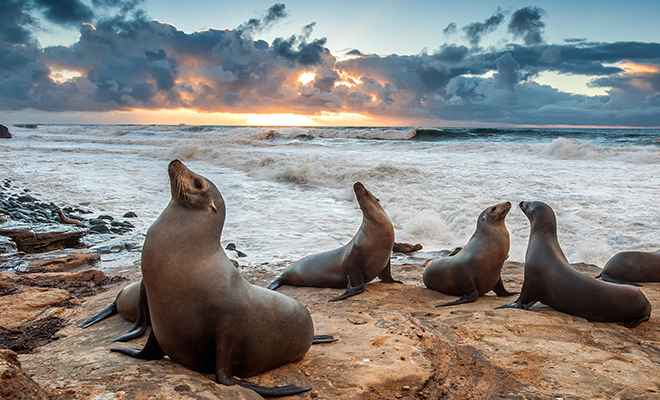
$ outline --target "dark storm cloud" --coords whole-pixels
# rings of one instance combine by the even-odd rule
[[[287,16],[284,4],[275,4],[260,17],[246,22],[237,28],[186,33],[171,25],[151,20],[139,9],[137,0],[92,0],[95,22],[80,25],[80,38],[74,45],[40,48],[31,32],[45,8],[33,1],[15,0],[0,5],[0,109],[9,110],[31,109],[53,111],[100,111],[146,109],[190,109],[217,112],[292,112],[296,113],[347,112],[408,119],[412,124],[418,118],[439,123],[444,120],[497,124],[575,124],[660,126],[660,44],[635,42],[598,43],[580,39],[569,39],[559,44],[546,44],[543,39],[543,9],[527,6],[511,14],[508,27],[515,38],[523,38],[523,43],[502,43],[484,50],[478,46],[483,37],[505,23],[506,16],[499,12],[481,22],[466,25],[463,29],[469,44],[439,43],[436,50],[415,55],[374,55],[352,50],[345,54],[354,57],[340,61],[326,48],[326,38],[313,38],[314,22],[304,26],[299,34],[278,38],[270,42],[251,38],[259,30],[266,29]],[[608,95],[590,96],[567,93],[533,81],[545,71],[591,78],[591,86],[607,89]],[[57,70],[76,71],[80,76],[62,81],[55,78]],[[304,72],[313,72],[316,79],[306,84],[297,81]],[[72,12],[60,22],[65,24],[83,18]]]
[[[508,26],[508,31],[514,35],[514,37],[522,37],[526,45],[537,45],[543,43],[543,29],[546,25],[540,20],[545,13],[544,10],[538,7],[525,7],[516,11],[513,15]]]
[[[278,3],[269,8],[266,15],[261,19],[253,18],[236,28],[239,33],[246,34],[249,36],[263,32],[269,29],[280,20],[287,17],[288,13],[284,4]]]
[[[54,23],[64,25],[76,25],[83,22],[91,22],[94,16],[93,11],[85,4],[78,0],[34,0],[35,6],[40,9],[43,9],[43,14],[46,18],[48,20]]]
[[[504,15],[502,13],[498,12],[483,22],[477,22],[469,24],[462,28],[469,42],[472,47],[478,47],[481,40],[484,35],[493,31],[502,23],[504,19]]]

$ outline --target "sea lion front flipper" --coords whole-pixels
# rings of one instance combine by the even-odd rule
[[[357,270],[357,273],[354,279],[354,282],[358,282],[353,286],[351,279],[351,275],[347,276],[348,280],[347,290],[341,295],[328,301],[332,302],[342,300],[355,295],[361,293],[365,290],[366,286],[360,270]]]
[[[141,281],[139,290],[138,307],[138,316],[132,328],[123,335],[115,339],[109,341],[108,343],[117,342],[126,342],[144,335],[150,325],[150,317],[144,281]]]
[[[331,335],[314,335],[313,338],[312,345],[316,344],[329,343],[334,342],[339,340],[335,338]]]
[[[528,309],[538,301],[534,301],[526,304],[518,302],[518,299],[514,302],[510,303],[494,308],[497,309],[514,308],[526,310]]]
[[[438,305],[435,306],[437,307],[451,306],[455,305],[467,303],[474,301],[479,297],[479,292],[478,292],[475,287],[475,291],[456,300],[451,302]]]
[[[496,286],[491,290],[497,294],[495,295],[502,297],[511,296],[515,294],[519,294],[521,292],[510,292],[505,289],[503,285],[503,282],[501,276],[500,277],[496,285]]]
[[[152,332],[149,337],[145,345],[142,350],[140,350],[129,348],[111,348],[111,351],[125,354],[135,358],[150,360],[161,359],[166,355],[160,346],[153,332]]]
[[[273,282],[266,286],[266,289],[275,290],[282,285],[281,282],[281,277],[276,278]]]
[[[115,303],[113,303],[108,306],[77,326],[84,329],[104,319],[114,315],[118,313]]]
[[[397,283],[402,284],[403,282],[394,279],[391,275],[391,261],[388,260],[388,262],[386,266],[377,277],[384,283]]]

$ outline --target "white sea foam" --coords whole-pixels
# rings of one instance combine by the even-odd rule
[[[397,242],[421,243],[430,251],[466,245],[476,226],[476,218],[484,208],[507,200],[515,204],[506,221],[511,237],[510,260],[523,261],[530,224],[516,206],[519,201],[543,200],[557,211],[560,242],[570,261],[602,264],[616,252],[629,249],[660,249],[660,216],[654,203],[660,196],[660,178],[654,165],[660,163],[660,150],[655,146],[603,145],[604,140],[586,143],[559,137],[541,141],[530,134],[517,141],[495,141],[452,137],[451,141],[409,140],[414,129],[288,128],[256,128],[177,126],[41,126],[37,129],[10,129],[16,138],[0,142],[0,177],[11,177],[18,184],[31,189],[44,198],[70,205],[88,201],[95,211],[120,215],[129,210],[138,212],[138,231],[144,233],[170,199],[166,167],[172,158],[182,159],[190,168],[214,181],[224,195],[228,214],[222,242],[232,241],[249,256],[240,262],[252,264],[294,259],[346,243],[358,228],[362,217],[351,190],[354,182],[361,181],[380,201],[394,223]]]

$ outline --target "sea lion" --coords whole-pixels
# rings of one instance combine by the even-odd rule
[[[366,189],[362,183],[358,182],[354,184],[354,191],[363,214],[362,224],[351,241],[342,247],[304,257],[289,268],[266,288],[274,290],[283,285],[337,288],[346,288],[345,293],[329,301],[335,301],[359,294],[365,290],[365,285],[378,276],[384,283],[402,283],[392,278],[390,259],[394,243],[394,230],[390,220],[377,198]]]
[[[423,283],[429,288],[452,296],[462,296],[461,298],[438,306],[449,306],[471,302],[488,292],[492,290],[499,296],[509,296],[513,294],[505,289],[501,277],[501,270],[509,252],[509,233],[505,225],[505,218],[511,208],[511,202],[505,202],[488,208],[482,211],[478,217],[476,230],[465,246],[454,255],[426,261],[423,276]]]
[[[596,278],[601,278],[605,281],[616,283],[630,284],[636,282],[660,282],[660,250],[653,252],[631,251],[621,252],[612,257],[606,264],[601,273]]]
[[[202,373],[214,373],[216,382],[227,385],[240,385],[266,396],[284,396],[303,392],[312,388],[292,386],[265,387],[234,378],[251,376],[267,371],[303,357],[312,344],[314,333],[313,322],[306,307],[287,296],[248,283],[235,268],[223,250],[220,241],[225,218],[225,203],[219,191],[211,181],[191,171],[180,160],[173,160],[168,167],[172,199],[164,210],[148,230],[143,247],[141,263],[143,280],[149,307],[152,331],[143,349],[117,348],[111,349],[137,358],[152,360],[167,356],[175,362]]]
[[[577,271],[569,264],[558,242],[556,218],[554,212],[547,204],[540,202],[520,202],[520,208],[529,219],[531,227],[525,262],[523,287],[517,301],[497,308],[513,308],[528,309],[537,302],[541,302],[558,311],[583,318],[595,322],[617,322],[632,329],[649,319],[652,309],[651,305],[640,289],[626,285],[620,285],[596,280]]]
[[[150,325],[149,312],[143,281],[139,281],[128,285],[122,289],[116,297],[114,302],[87,320],[77,326],[81,328],[86,328],[100,321],[118,313],[123,317],[128,320],[136,323],[127,333],[109,342],[124,342],[142,336]]]
[[[394,253],[400,253],[404,254],[409,255],[413,253],[422,249],[424,247],[420,244],[419,244],[411,245],[413,244],[395,242],[392,251]]]

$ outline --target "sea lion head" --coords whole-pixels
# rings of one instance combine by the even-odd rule
[[[364,216],[368,218],[376,216],[384,215],[387,217],[384,210],[381,205],[379,199],[374,196],[371,192],[367,190],[361,182],[356,182],[353,187],[357,200],[362,211]]]
[[[504,220],[511,208],[511,203],[507,201],[507,202],[502,203],[489,207],[483,211],[479,216],[478,220],[478,224],[484,222],[492,224],[501,224]]]
[[[522,201],[519,205],[520,208],[530,221],[532,231],[551,231],[556,233],[556,217],[554,212],[550,206],[540,201],[528,202]]]
[[[168,170],[170,181],[172,200],[179,206],[187,209],[199,211],[207,211],[224,217],[225,208],[224,201],[217,187],[209,180],[195,173],[189,169],[179,160],[172,160],[169,165]]]

